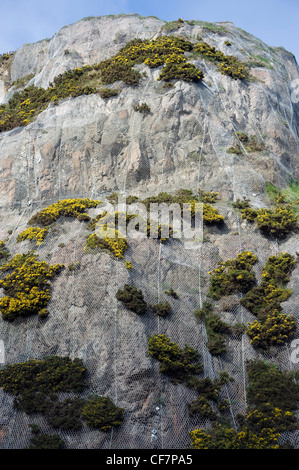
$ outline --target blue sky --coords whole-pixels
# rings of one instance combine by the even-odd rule
[[[299,0],[293,0],[182,0],[88,0],[0,0],[1,11],[0,22],[0,53],[16,50],[23,44],[37,41],[41,39],[52,37],[60,28],[88,16],[99,16],[108,14],[129,13],[138,13],[144,16],[153,15],[165,21],[170,21],[178,18],[208,21],[232,21],[236,26],[246,30],[271,46],[282,46],[295,54],[299,63],[299,47],[298,34],[299,12]]]

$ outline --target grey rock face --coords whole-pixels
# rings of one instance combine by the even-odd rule
[[[195,40],[199,37],[226,53],[235,55],[245,61],[260,55],[267,66],[251,69],[256,81],[244,83],[220,74],[213,65],[201,59],[193,61],[206,74],[201,84],[176,81],[174,88],[165,90],[157,79],[161,70],[139,65],[138,69],[146,74],[137,87],[115,84],[123,91],[117,96],[106,101],[96,94],[63,100],[58,106],[52,104],[28,126],[0,134],[0,241],[8,237],[7,245],[13,255],[35,248],[33,241],[16,244],[16,238],[36,211],[59,199],[71,197],[89,197],[102,200],[113,191],[144,196],[183,188],[219,191],[222,200],[216,206],[226,219],[226,228],[223,232],[206,227],[205,241],[200,250],[188,249],[178,242],[171,241],[162,246],[155,240],[130,240],[126,260],[133,262],[133,272],[126,270],[123,262],[114,260],[106,253],[84,254],[83,249],[88,232],[85,224],[76,220],[60,219],[36,252],[51,264],[81,262],[80,272],[69,275],[66,271],[54,279],[48,317],[46,321],[30,318],[10,324],[0,319],[0,338],[5,344],[7,363],[53,354],[81,357],[89,368],[90,392],[109,396],[126,410],[124,423],[119,429],[107,434],[84,428],[83,432],[61,433],[68,448],[187,448],[190,443],[188,431],[210,425],[208,421],[189,418],[186,404],[195,398],[193,392],[181,385],[175,386],[159,372],[159,365],[146,353],[149,334],[164,333],[183,347],[187,342],[202,354],[205,375],[215,379],[219,370],[228,371],[236,380],[228,389],[231,419],[246,409],[244,364],[246,359],[260,356],[249,343],[248,336],[229,338],[228,353],[221,359],[213,358],[206,349],[206,329],[192,314],[205,298],[208,288],[209,272],[221,260],[234,257],[244,248],[253,251],[260,259],[256,268],[258,277],[268,256],[285,250],[294,255],[298,249],[295,235],[280,244],[266,239],[253,226],[241,221],[229,202],[243,196],[249,197],[255,207],[264,207],[269,202],[265,194],[266,181],[283,187],[290,178],[299,179],[299,105],[291,102],[292,80],[299,78],[298,67],[292,55],[278,48],[274,49],[229,23],[223,24],[221,32],[213,32],[202,24],[184,24],[183,28],[169,32]],[[63,28],[50,39],[22,46],[16,53],[9,71],[10,83],[31,73],[36,74],[30,83],[46,88],[58,73],[109,58],[134,37],[149,38],[165,32],[164,22],[153,17],[143,18],[138,15],[118,15],[114,17],[89,18]],[[37,421],[44,431],[54,432],[40,416],[30,418],[12,408],[12,398],[0,390],[0,448],[22,448],[29,444],[28,423]],[[129,282],[142,289],[149,304],[170,300],[173,310],[169,318],[159,319],[151,311],[140,317],[124,308],[115,298],[116,290]],[[229,147],[242,144],[237,138],[237,131],[255,136],[266,146],[264,151],[250,153],[244,149],[241,157],[226,152]],[[218,311],[231,323],[253,321],[254,317],[232,298],[229,307],[219,304]],[[298,317],[298,268],[291,277],[293,293],[284,310]],[[289,351],[283,348],[264,356],[285,368],[289,368]],[[14,91],[0,74],[0,102],[7,101]],[[144,115],[133,110],[134,105],[144,102],[150,106],[151,113]],[[179,300],[169,299],[163,292],[171,287],[179,293]],[[99,212],[94,209],[88,212],[93,216]],[[231,42],[230,48],[224,44],[227,39]]]
[[[13,189],[1,193],[2,203],[30,200],[42,200],[51,196],[62,197],[80,192],[132,189],[152,192],[157,186],[175,189],[179,186],[197,187],[199,163],[201,184],[227,192],[227,187],[234,184],[237,196],[263,193],[266,180],[283,186],[288,178],[298,178],[298,133],[299,105],[291,102],[292,80],[298,78],[298,67],[292,55],[279,49],[270,48],[260,41],[227,23],[222,34],[216,34],[198,25],[190,26],[186,22],[184,28],[170,32],[194,39],[199,36],[222,51],[236,55],[243,60],[260,55],[269,66],[251,69],[256,81],[243,83],[222,75],[206,60],[196,60],[194,64],[204,71],[205,79],[200,85],[177,81],[174,88],[166,91],[157,80],[160,70],[151,70],[145,66],[137,66],[148,75],[142,79],[138,87],[125,86],[118,97],[106,101],[95,95],[66,100],[57,107],[51,105],[29,126],[0,135],[2,176],[0,183]],[[87,19],[63,28],[51,39],[24,46],[16,52],[11,69],[11,81],[35,72],[35,78],[29,82],[46,88],[56,75],[70,69],[108,58],[134,37],[151,38],[160,32],[164,23],[152,17],[142,18],[136,15],[104,17]],[[237,144],[236,134],[239,131],[255,136],[267,146],[263,152],[250,154],[246,153],[241,157],[228,154],[226,149]],[[134,112],[133,105],[146,101],[152,110],[150,115],[144,116]],[[229,49],[224,43],[228,38],[232,44]],[[10,97],[13,90],[5,94]]]

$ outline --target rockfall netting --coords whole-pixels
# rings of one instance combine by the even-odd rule
[[[63,263],[67,266],[80,261],[80,270],[70,272],[64,271],[53,280],[48,319],[42,321],[35,316],[8,322],[0,320],[0,339],[4,342],[6,364],[52,355],[79,357],[87,367],[89,386],[84,395],[94,394],[108,396],[119,406],[125,409],[124,420],[121,426],[105,433],[85,427],[80,431],[54,430],[40,414],[29,416],[13,407],[13,397],[0,389],[0,448],[5,449],[16,449],[28,446],[30,436],[29,423],[37,423],[43,432],[58,433],[65,442],[67,448],[140,449],[184,449],[190,446],[189,430],[211,427],[211,421],[189,416],[187,404],[196,398],[196,393],[182,384],[174,385],[167,376],[159,372],[159,363],[148,355],[148,337],[154,334],[164,334],[182,347],[187,343],[201,354],[204,367],[203,375],[214,380],[222,372],[228,372],[235,380],[223,387],[221,394],[229,403],[227,418],[237,430],[236,414],[246,413],[246,360],[259,357],[277,365],[284,370],[296,369],[296,364],[292,363],[290,346],[283,346],[263,354],[253,348],[247,335],[229,336],[226,353],[217,357],[211,355],[206,347],[207,335],[204,323],[194,317],[194,311],[203,306],[209,286],[209,271],[216,267],[218,261],[236,257],[243,250],[250,250],[260,258],[254,269],[259,277],[268,256],[287,251],[294,255],[296,251],[295,238],[282,242],[267,239],[240,220],[240,214],[221,200],[215,205],[228,221],[224,229],[204,227],[204,241],[197,247],[187,247],[179,240],[171,240],[164,243],[154,239],[129,240],[125,258],[132,263],[132,271],[127,270],[122,261],[112,259],[106,252],[84,254],[83,249],[88,234],[86,224],[70,218],[61,218],[42,244],[35,249],[40,258],[52,264]],[[216,161],[233,199],[241,196],[250,197],[234,173],[234,156],[227,154],[225,149],[231,144],[231,121],[219,95],[219,124],[210,121],[208,107],[203,99],[202,106],[206,112],[204,120],[198,122],[201,132],[198,138],[197,186],[201,186],[206,159],[210,158]],[[57,198],[43,199],[34,188],[31,162],[39,153],[39,139],[33,139],[29,128],[24,130],[24,143],[20,155],[28,170],[27,199],[1,210],[12,215],[3,221],[1,229],[5,233],[9,230],[6,243],[12,254],[30,251],[34,245],[29,241],[16,245],[16,234],[25,229],[29,219],[33,214],[51,203],[57,202]],[[139,316],[125,308],[115,297],[115,293],[127,283],[142,289],[147,304],[169,301],[173,312],[165,318],[161,318],[152,312]],[[91,191],[87,193],[79,188],[71,197],[85,197],[102,200],[111,193],[99,191],[96,176],[99,170],[97,157],[89,161],[93,168],[94,180],[90,182]],[[236,302],[228,312],[220,312],[221,317],[232,324],[250,322],[256,318]],[[289,286],[294,290],[284,310],[295,315],[298,323],[299,317],[296,302],[299,298],[299,289],[294,280],[298,274],[298,268],[293,272]],[[143,135],[136,112],[136,126],[131,126],[127,140],[132,144]],[[114,189],[124,196],[136,194],[127,180],[123,180],[123,186]],[[64,180],[70,176],[61,172],[57,184],[59,199],[64,199]],[[167,190],[167,170],[158,180],[156,193]],[[281,442],[289,440],[298,448],[298,431],[282,435]],[[206,74],[217,84],[217,75],[204,63]],[[163,292],[172,287],[178,294],[178,299],[172,299]],[[139,101],[146,101],[148,88],[145,84]],[[59,166],[64,150],[61,145],[55,164]],[[99,212],[96,208],[87,212],[94,216]],[[166,149],[169,142],[163,141],[161,146]],[[106,152],[104,142],[100,152]],[[142,37],[142,31],[137,31],[137,36]],[[126,165],[131,164],[129,154]],[[218,188],[204,188],[214,191]]]

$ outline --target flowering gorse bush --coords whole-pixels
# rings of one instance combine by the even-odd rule
[[[57,264],[50,267],[45,261],[38,261],[37,255],[31,252],[15,256],[8,262],[1,266],[0,273],[8,273],[0,281],[0,287],[3,288],[6,295],[0,299],[0,309],[3,319],[12,321],[19,316],[26,316],[34,314],[41,314],[42,317],[46,316],[45,308],[50,300],[49,280],[59,273],[65,266]]]
[[[202,429],[195,430],[190,432],[191,440],[191,447],[195,449],[279,449],[278,440],[280,434],[276,432],[275,428],[270,429],[268,428],[263,429],[259,434],[257,434],[244,427],[241,431],[237,432],[232,428],[227,427],[218,423],[215,423],[211,430],[207,431]]]
[[[88,65],[70,70],[56,76],[47,89],[40,88],[33,85],[28,86],[21,91],[17,91],[7,103],[0,106],[0,131],[7,131],[19,126],[26,126],[31,123],[36,116],[47,108],[49,104],[57,105],[61,99],[97,93],[105,100],[120,93],[118,89],[103,88],[103,85],[108,85],[120,80],[128,85],[137,86],[142,76],[140,72],[134,69],[134,65],[143,63],[151,68],[163,66],[158,80],[184,80],[190,82],[200,82],[205,75],[195,65],[187,61],[186,53],[193,51],[210,60],[216,62],[220,72],[235,79],[248,79],[249,75],[246,65],[234,56],[227,56],[205,43],[194,44],[186,39],[175,36],[166,35],[150,40],[135,39],[129,42],[117,53],[112,57],[94,65]],[[2,55],[2,62],[6,59],[6,55]],[[24,81],[18,84],[24,86]]]
[[[149,208],[151,203],[159,203],[157,204],[165,203],[170,205],[175,203],[179,204],[183,210],[183,204],[190,204],[191,216],[194,217],[195,215],[195,204],[203,201],[203,221],[205,224],[209,225],[213,224],[222,226],[224,222],[224,217],[220,214],[219,214],[218,210],[209,204],[202,200],[204,199],[210,202],[216,202],[217,193],[209,192],[204,192],[199,187],[199,195],[194,194],[191,190],[180,188],[175,194],[171,194],[164,192],[159,193],[157,196],[151,196],[141,201],[145,206]]]
[[[293,256],[288,253],[280,253],[279,255],[269,257],[262,271],[262,281],[259,285],[252,288],[241,300],[241,304],[257,316],[257,320],[248,324],[247,333],[251,340],[251,344],[256,347],[263,349],[284,344],[294,336],[296,329],[296,322],[294,316],[282,313],[281,303],[287,300],[292,292],[284,287],[289,280],[289,276],[296,264],[297,260]]]
[[[175,383],[184,383],[194,376],[202,371],[202,366],[199,353],[188,345],[182,348],[176,343],[171,341],[165,334],[151,336],[148,341],[148,348],[149,354],[160,362],[160,371],[170,376],[172,381]]]
[[[199,198],[201,202],[211,204],[209,203],[214,203],[217,201],[219,194],[219,192],[207,191],[202,190],[199,186],[198,190],[199,194]]]
[[[92,428],[99,429],[103,431],[108,431],[114,426],[120,426],[123,419],[124,409],[116,406],[109,397],[92,396],[86,403],[83,407],[82,412],[82,417],[86,420],[86,424]]]
[[[41,244],[45,238],[48,232],[48,229],[43,229],[39,227],[29,227],[18,235],[16,240],[17,242],[21,242],[27,239],[30,240],[36,240],[37,242],[37,246]]]
[[[250,343],[254,346],[259,348],[266,349],[270,346],[278,346],[283,344],[294,336],[296,329],[296,322],[293,315],[287,315],[276,310],[274,310],[266,317],[265,321],[261,322],[257,320],[249,324],[247,331],[247,333],[251,340]]]
[[[90,250],[94,250],[94,249],[98,248],[106,250],[114,257],[118,259],[122,259],[127,248],[127,241],[124,237],[119,237],[119,231],[111,229],[107,228],[107,234],[104,238],[98,237],[95,233],[88,236],[84,249],[85,254]]]
[[[252,269],[253,264],[257,262],[258,258],[249,251],[245,251],[239,254],[238,254],[236,258],[232,260],[228,259],[227,261],[219,263],[217,267],[212,271],[208,273],[211,275],[210,282],[210,286],[208,296],[216,300],[217,300],[223,295],[227,295],[237,291],[242,292],[248,291],[256,282],[255,275]]]
[[[290,233],[296,229],[297,225],[298,216],[294,212],[292,208],[288,205],[280,208],[280,206],[273,209],[254,209],[250,207],[243,208],[241,211],[241,215],[242,219],[245,219],[252,223],[255,222],[262,233],[269,236],[270,235],[274,236],[278,238],[284,238]]]
[[[257,210],[256,224],[262,232],[268,235],[273,235],[279,238],[283,238],[289,233],[293,231],[297,225],[298,216],[295,215],[293,211],[290,207],[278,207],[272,210],[270,209],[261,209]]]
[[[275,366],[260,360],[247,361],[246,367],[249,383],[247,390],[248,409],[245,416],[241,415],[236,416],[240,429],[236,431],[227,424],[221,424],[216,420],[212,420],[212,426],[209,430],[203,429],[197,429],[189,433],[191,437],[191,447],[198,449],[276,449],[280,448],[279,442],[280,432],[298,430],[297,418],[295,413],[299,400],[299,385],[295,383],[293,374],[280,370]]]
[[[97,200],[91,200],[88,198],[83,199],[77,198],[75,199],[69,199],[61,200],[56,203],[50,205],[33,216],[31,218],[28,222],[28,225],[32,225],[37,224],[44,226],[48,226],[52,224],[58,220],[61,216],[68,217],[72,217],[79,218],[83,214],[86,209],[95,207],[101,202]]]
[[[250,76],[248,69],[245,63],[244,63],[234,56],[226,55],[217,49],[213,46],[211,46],[205,42],[201,42],[195,45],[194,50],[196,52],[205,58],[211,61],[216,63],[220,72],[233,78],[243,80],[249,80]]]

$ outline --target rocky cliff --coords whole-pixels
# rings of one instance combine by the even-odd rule
[[[299,104],[291,101],[293,79],[299,79],[299,70],[294,56],[282,48],[273,48],[229,22],[212,24],[199,21],[181,21],[166,23],[154,17],[143,17],[134,14],[87,18],[63,28],[51,38],[23,46],[0,65],[0,102],[5,109],[16,92],[32,85],[47,89],[59,74],[109,59],[134,39],[153,41],[161,36],[179,37],[194,43],[204,42],[226,56],[231,55],[248,67],[251,79],[241,80],[220,72],[216,64],[207,57],[190,53],[188,60],[204,74],[201,81],[172,80],[173,86],[164,86],[165,82],[158,80],[162,68],[139,63],[134,68],[141,74],[138,86],[132,86],[120,80],[107,86],[121,92],[107,100],[95,92],[50,102],[31,122],[0,133],[0,206],[1,217],[0,236],[12,256],[33,250],[49,264],[63,263],[67,268],[53,279],[47,319],[32,316],[20,317],[11,322],[0,320],[0,337],[5,347],[5,364],[52,355],[80,357],[88,369],[88,393],[108,396],[125,411],[122,425],[107,432],[91,429],[86,426],[80,431],[58,431],[68,448],[184,448],[190,445],[189,431],[210,426],[211,422],[204,416],[190,416],[187,405],[196,397],[195,391],[182,383],[176,384],[159,371],[159,363],[148,354],[148,337],[155,334],[164,334],[183,348],[186,343],[199,351],[204,365],[203,375],[215,380],[221,371],[228,372],[236,380],[224,386],[220,395],[229,403],[226,418],[237,430],[236,414],[246,412],[247,360],[254,358],[266,359],[286,370],[298,367],[291,360],[290,342],[262,350],[253,347],[246,333],[227,336],[226,351],[221,354],[212,354],[207,347],[207,333],[204,322],[198,320],[193,314],[207,299],[211,272],[220,261],[234,258],[245,249],[259,257],[253,269],[260,283],[263,267],[270,256],[288,252],[295,258],[299,237],[293,229],[284,238],[275,232],[267,235],[241,215],[233,203],[245,196],[254,210],[275,207],[268,188],[288,194],[290,187],[295,188],[299,177]],[[173,194],[181,188],[197,192],[198,188],[219,193],[215,206],[226,222],[223,226],[205,225],[203,242],[199,249],[187,249],[178,241],[170,240],[163,244],[153,239],[129,240],[125,257],[133,269],[103,250],[95,252],[83,250],[90,232],[85,221],[62,216],[51,226],[45,240],[39,245],[29,239],[17,244],[17,236],[26,229],[29,219],[40,210],[63,199],[84,198],[104,201],[112,192],[144,198],[164,191]],[[53,429],[40,414],[29,415],[13,408],[13,395],[0,391],[0,448],[21,448],[28,445],[30,433],[28,423],[36,422],[44,431],[52,433]],[[140,288],[148,305],[169,301],[172,313],[164,318],[149,312],[138,316],[116,299],[115,293],[127,283]],[[233,325],[255,321],[255,316],[239,302],[243,292],[230,293],[228,307],[216,300],[215,307],[222,320]],[[294,266],[288,286],[293,292],[282,305],[284,312],[298,320],[298,283],[299,267]],[[167,296],[164,291],[171,287],[178,293],[178,299]],[[138,112],[133,108],[145,102],[150,112]],[[91,218],[98,214],[98,208],[85,209]],[[286,435],[296,447],[296,431]],[[2,297],[8,294],[3,287]]]

